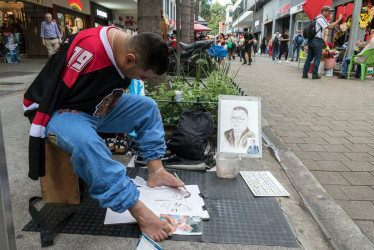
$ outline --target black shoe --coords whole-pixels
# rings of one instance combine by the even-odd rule
[[[361,76],[355,75],[355,78],[361,78]]]
[[[347,79],[347,76],[341,75],[337,78],[342,79]]]
[[[251,63],[248,63],[248,65],[251,65]]]
[[[319,75],[314,75],[313,74],[312,79],[321,79],[321,76]]]
[[[241,65],[246,65],[248,63],[245,62]]]
[[[308,75],[302,75],[302,79],[308,79]]]
[[[293,59],[289,60],[293,62],[294,60]]]

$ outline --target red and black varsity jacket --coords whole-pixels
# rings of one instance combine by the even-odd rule
[[[23,107],[25,111],[25,115],[30,119],[31,124],[29,146],[29,177],[36,180],[45,175],[45,155],[44,148],[45,128],[53,112],[59,109],[72,109],[82,111],[97,117],[101,117],[111,110],[107,108],[105,109],[100,108],[102,103],[111,95],[115,98],[120,99],[124,89],[130,85],[131,79],[125,77],[115,63],[111,46],[108,39],[107,32],[111,27],[99,27],[85,30],[84,30],[66,40],[60,47],[59,51],[52,56],[26,92],[24,96]],[[111,102],[115,105],[116,101]]]

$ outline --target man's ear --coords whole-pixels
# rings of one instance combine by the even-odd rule
[[[125,63],[128,65],[135,65],[136,59],[134,54],[127,54],[125,57]]]

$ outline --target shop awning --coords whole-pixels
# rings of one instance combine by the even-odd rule
[[[194,32],[200,32],[207,31],[211,31],[211,29],[203,25],[198,23],[198,22],[195,21],[194,24]]]
[[[306,0],[302,6],[304,11],[307,13],[308,17],[312,20],[316,17],[321,14],[321,11],[324,6],[331,6],[332,2],[332,0]],[[329,20],[329,17],[325,19]]]

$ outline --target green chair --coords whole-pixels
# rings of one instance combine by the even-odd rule
[[[369,66],[372,67],[374,66],[374,49],[368,49],[361,55],[355,55],[351,56],[350,62],[348,70],[347,79],[351,78],[350,77],[351,70],[353,65],[360,65],[361,67],[361,80],[364,81],[367,75],[367,70]],[[357,63],[354,61],[356,57],[357,58],[364,57],[367,56],[367,59],[362,63]]]
[[[305,51],[301,51],[299,56],[298,63],[298,70],[299,68],[299,67],[301,60],[306,60],[307,58],[307,52]]]

